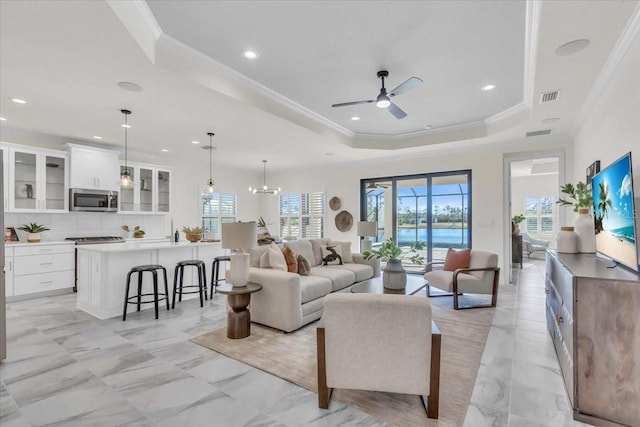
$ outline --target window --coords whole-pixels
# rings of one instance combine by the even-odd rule
[[[310,239],[323,237],[324,231],[325,195],[321,192],[314,193],[280,194],[280,233],[282,237],[287,237],[306,238]]]
[[[528,196],[525,200],[525,210],[524,214],[526,223],[526,231],[531,234],[550,235],[554,234],[554,215],[553,208],[554,204],[552,196],[539,196],[541,197]]]
[[[219,239],[221,236],[221,223],[236,222],[237,206],[237,198],[235,193],[214,193],[210,194],[203,194],[201,198],[201,208],[202,226],[204,230],[204,237]]]

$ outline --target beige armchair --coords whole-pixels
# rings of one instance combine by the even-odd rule
[[[424,277],[427,281],[427,295],[431,298],[430,287],[434,287],[451,293],[453,297],[453,306],[455,310],[461,309],[487,307],[495,307],[497,302],[498,285],[499,279],[498,256],[492,253],[478,250],[471,250],[470,257],[469,268],[464,268],[453,271],[433,270],[433,266],[439,264],[443,264],[443,262],[431,262],[426,265]],[[460,295],[465,293],[476,294],[492,294],[491,304],[479,305],[460,306],[459,301]]]
[[[328,408],[332,388],[377,391],[420,395],[429,418],[438,418],[441,335],[431,320],[431,307],[428,299],[412,296],[368,294],[334,293],[324,297],[323,327],[317,328],[318,395],[320,408]]]
[[[545,253],[547,248],[549,247],[550,242],[545,240],[537,239],[532,236],[527,232],[522,232],[523,246],[524,251],[526,252],[528,257],[534,252],[536,251]]]

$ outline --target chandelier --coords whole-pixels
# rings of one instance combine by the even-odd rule
[[[266,184],[266,164],[267,160],[262,160],[263,164],[263,185],[261,189],[257,188],[249,187],[249,191],[253,193],[254,194],[270,194],[277,195],[280,191],[281,193],[281,188],[269,188]]]

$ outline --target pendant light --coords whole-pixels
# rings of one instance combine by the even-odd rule
[[[205,191],[210,194],[214,193],[215,188],[214,179],[213,181],[212,174],[212,155],[213,149],[212,142],[212,138],[215,134],[211,132],[208,132],[207,135],[208,135],[210,140],[209,149],[209,178]]]
[[[261,189],[250,187],[249,186],[249,191],[253,193],[254,194],[270,194],[277,195],[280,191],[281,193],[281,189],[280,187],[271,189],[266,185],[266,164],[267,160],[262,160],[263,164],[263,185]]]
[[[131,113],[131,111],[126,109],[122,109],[120,113],[123,113],[125,118],[125,122],[123,126],[125,134],[124,138],[125,142],[125,161],[124,168],[120,176],[120,188],[132,188],[134,184],[128,169],[128,127],[129,129],[128,121],[128,117]]]

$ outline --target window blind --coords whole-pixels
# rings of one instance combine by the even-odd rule
[[[212,238],[219,239],[221,236],[221,223],[235,222],[237,215],[237,197],[235,193],[213,193],[211,194],[203,194],[201,198],[201,215],[205,238]]]
[[[302,193],[280,194],[280,232],[282,237],[291,237],[312,239],[315,238],[323,238],[324,232],[325,196],[323,192],[316,192],[312,193]]]

